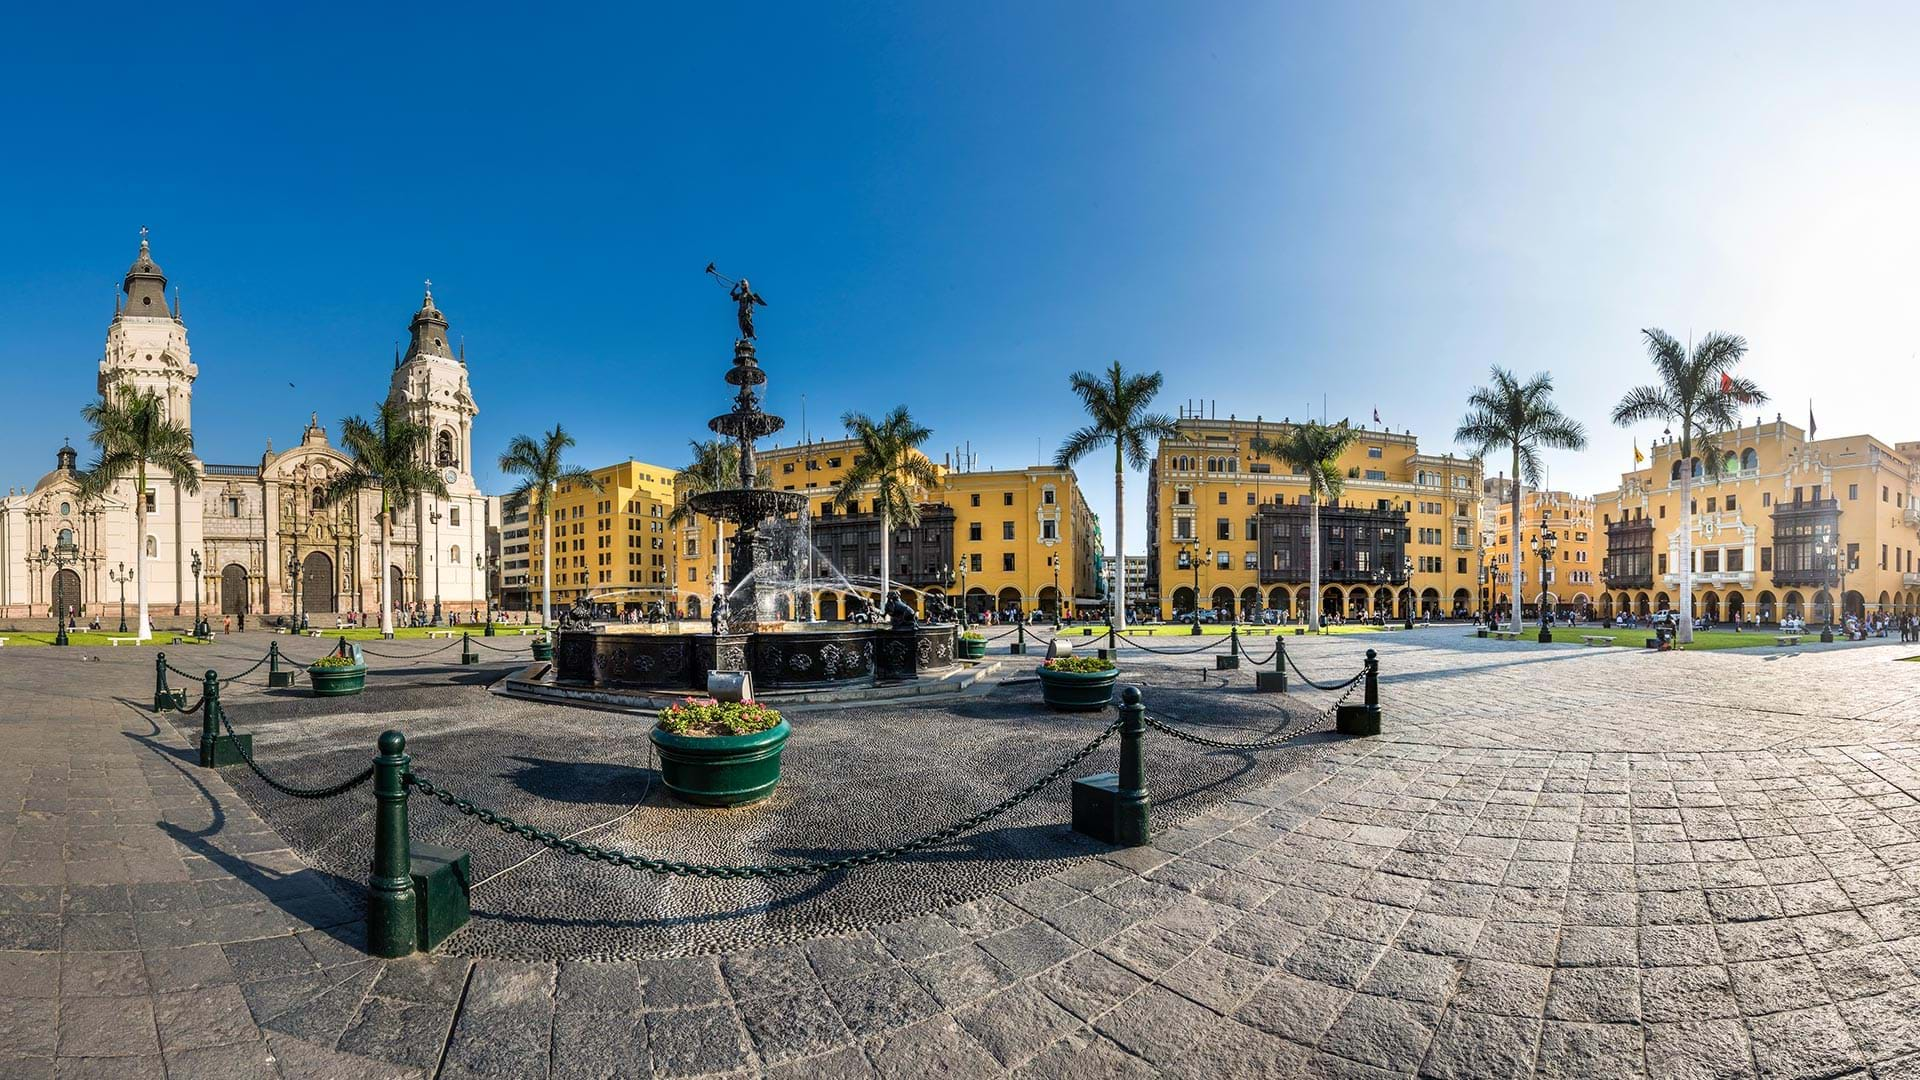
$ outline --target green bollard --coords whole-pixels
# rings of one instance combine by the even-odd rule
[[[1338,708],[1336,719],[1336,730],[1341,734],[1360,736],[1377,736],[1381,730],[1381,714],[1378,691],[1378,663],[1376,651],[1368,648],[1363,669],[1363,705],[1343,705]]]
[[[1285,640],[1277,635],[1274,639],[1276,649],[1274,657],[1275,667],[1273,671],[1256,671],[1256,692],[1275,692],[1288,693],[1286,671]]]
[[[479,663],[479,657],[471,640],[471,633],[463,630],[462,637],[462,646],[460,663],[464,665],[473,665]]]
[[[1139,687],[1129,686],[1122,690],[1119,771],[1094,775],[1074,780],[1071,798],[1073,830],[1104,842],[1128,847],[1146,844],[1151,837],[1148,815],[1150,800],[1144,777],[1143,741],[1145,730],[1145,711]]]
[[[276,642],[270,642],[268,688],[291,688],[295,682],[295,672],[291,670],[284,671],[280,670],[281,655]]]
[[[167,684],[166,654],[161,651],[156,653],[156,681],[152,708],[155,713],[167,712],[173,706],[173,695]]]
[[[379,755],[374,758],[374,787],[376,802],[376,832],[368,900],[368,951],[376,957],[393,958],[408,956],[416,950],[418,933],[416,898],[413,887],[408,816],[408,792],[404,777],[411,760],[405,752],[405,737],[400,731],[388,730],[378,738]]]
[[[241,763],[244,755],[251,756],[251,734],[235,736],[224,734],[222,730],[224,711],[219,699],[219,678],[217,672],[210,669],[205,674],[203,683],[205,696],[201,711],[203,719],[198,761],[202,767],[215,768]]]
[[[1023,655],[1026,651],[1024,628],[1024,624],[1016,624],[1016,642],[1009,647],[1009,655]]]
[[[1240,648],[1238,638],[1238,628],[1236,623],[1230,630],[1229,641],[1229,652],[1225,655],[1216,656],[1216,670],[1237,670],[1240,663]]]

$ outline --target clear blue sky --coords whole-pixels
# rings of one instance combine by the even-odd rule
[[[488,466],[511,435],[566,422],[586,466],[632,457],[673,466],[725,401],[732,315],[704,264],[750,276],[770,302],[760,321],[772,410],[831,435],[842,411],[907,405],[934,429],[933,455],[970,439],[983,467],[1025,466],[1079,421],[1065,375],[1111,362],[1166,372],[1165,409],[1199,398],[1241,415],[1372,414],[1446,451],[1466,394],[1492,364],[1553,372],[1595,449],[1551,456],[1553,485],[1592,493],[1616,483],[1634,435],[1606,423],[1610,403],[1647,373],[1636,329],[1731,330],[1753,341],[1749,372],[1796,421],[1815,397],[1822,431],[1920,439],[1912,410],[1920,229],[1920,32],[1913,7],[1533,5],[730,5],[678,10],[391,6],[300,14],[270,5],[13,12],[0,53],[0,148],[0,363],[12,398],[0,439],[7,484],[31,484],[65,435],[78,441],[114,290],[144,226],[183,297],[197,365],[195,429],[203,458],[241,463],[295,439],[310,409],[329,425],[378,401],[425,277],[466,345],[481,410],[476,448]],[[1095,461],[1080,476],[1111,537],[1111,474]],[[1129,549],[1143,549],[1141,483],[1129,488]]]

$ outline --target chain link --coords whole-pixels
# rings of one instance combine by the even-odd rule
[[[385,653],[361,646],[360,651],[365,654],[385,658],[408,659],[417,659],[438,654],[460,643],[461,638],[455,637],[439,647],[418,654],[398,653]]]
[[[203,680],[203,674],[196,674],[187,672],[177,668],[170,661],[165,664],[167,670],[175,675],[185,679],[197,682]]]
[[[345,793],[370,780],[374,773],[374,767],[370,764],[360,773],[337,784],[322,788],[300,788],[283,783],[270,775],[259,766],[247,748],[247,742],[240,739],[223,709],[219,712],[221,722],[246,765],[274,790],[299,799],[326,799]]]
[[[1342,682],[1327,684],[1323,684],[1316,682],[1304,674],[1298,667],[1294,660],[1291,651],[1285,655],[1288,666],[1292,668],[1299,679],[1315,689],[1330,692],[1352,687],[1360,681],[1365,675],[1365,668],[1349,679]]]
[[[205,703],[206,699],[204,695],[199,701],[190,706],[185,706],[175,711],[181,716],[191,715],[199,711]]]
[[[518,651],[517,647],[503,647],[490,644],[478,639],[473,639],[473,644],[498,652],[505,653],[515,653]],[[527,638],[522,638],[523,642],[530,642],[535,639]]]
[[[263,656],[247,669],[233,676],[220,679],[220,684],[224,686],[243,678],[257,670],[270,659],[272,653]]]
[[[1213,641],[1198,648],[1188,649],[1157,649],[1146,645],[1126,635],[1120,635],[1120,640],[1148,652],[1163,655],[1191,655],[1213,650],[1218,648],[1230,638],[1225,635],[1216,635]]]
[[[556,851],[622,867],[655,873],[701,878],[738,879],[785,878],[826,873],[870,865],[947,842],[990,821],[1054,783],[1097,750],[1119,729],[1121,722],[1117,717],[1094,739],[1047,774],[997,804],[943,829],[891,847],[872,849],[837,859],[784,865],[721,866],[667,861],[566,839],[458,798],[410,770],[405,782],[464,815],[475,817],[508,833],[512,833]]]
[[[1277,748],[1319,728],[1350,698],[1357,688],[1355,684],[1348,687],[1341,697],[1308,722],[1269,739],[1252,742],[1232,742],[1214,739],[1179,730],[1149,715],[1142,717],[1147,725],[1178,739],[1199,745],[1220,749],[1249,751]]]

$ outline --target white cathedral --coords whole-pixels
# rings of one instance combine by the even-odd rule
[[[39,618],[70,613],[83,625],[95,616],[106,626],[117,622],[122,586],[138,558],[146,561],[149,605],[156,623],[192,617],[196,597],[194,558],[199,555],[199,600],[210,621],[244,613],[263,622],[305,613],[312,625],[330,627],[348,611],[378,622],[380,572],[388,573],[395,605],[466,612],[483,606],[486,577],[475,558],[485,552],[487,502],[471,476],[474,405],[463,355],[448,347],[447,323],[429,291],[411,321],[411,343],[395,363],[387,396],[433,432],[425,453],[446,482],[449,498],[426,495],[398,509],[387,568],[379,566],[378,491],[337,506],[322,506],[321,491],[351,463],[314,417],[295,446],[276,451],[270,440],[256,465],[197,464],[199,491],[191,496],[167,477],[148,474],[147,536],[136,537],[133,477],[120,479],[99,499],[82,500],[77,483],[78,450],[61,447],[54,470],[0,502],[0,618]],[[191,429],[192,388],[197,377],[176,295],[169,307],[164,276],[143,237],[137,258],[126,273],[97,372],[100,392],[122,384],[157,392],[172,419]],[[131,626],[134,584],[124,584]]]

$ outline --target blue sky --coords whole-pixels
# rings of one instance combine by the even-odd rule
[[[1080,421],[1065,376],[1112,362],[1166,372],[1165,409],[1200,398],[1243,416],[1372,415],[1445,451],[1469,390],[1493,363],[1556,375],[1562,402],[1593,434],[1589,453],[1550,455],[1552,485],[1590,493],[1614,485],[1636,435],[1607,423],[1609,405],[1648,374],[1636,330],[1734,330],[1753,342],[1748,371],[1797,422],[1813,397],[1823,432],[1920,438],[1912,410],[1920,216],[1920,88],[1913,6],[1655,5],[1556,10],[1544,5],[733,5],[676,11],[390,6],[293,19],[271,6],[186,7],[123,17],[16,11],[2,43],[0,352],[13,400],[0,439],[7,484],[31,484],[80,424],[117,285],[144,225],[182,296],[197,364],[195,431],[203,458],[240,463],[295,440],[310,409],[329,425],[378,401],[425,277],[466,345],[481,413],[475,447],[488,467],[511,435],[566,423],[587,466],[629,457],[673,465],[725,401],[732,314],[704,265],[750,276],[769,302],[760,324],[772,409],[827,436],[847,409],[879,412],[903,402],[935,429],[933,455],[970,440],[982,467],[1025,466]],[[1090,501],[1111,522],[1111,472],[1095,461],[1080,470]],[[1142,550],[1142,483],[1129,487],[1129,549]]]

